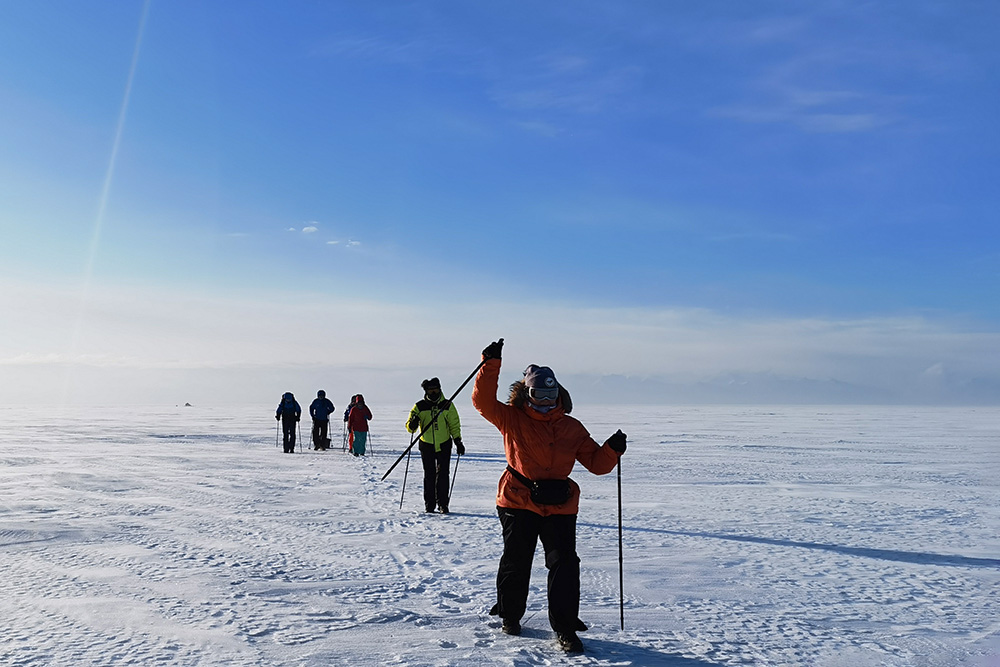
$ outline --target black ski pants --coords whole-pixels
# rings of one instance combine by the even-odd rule
[[[420,440],[419,447],[424,474],[423,479],[424,487],[423,492],[426,511],[433,511],[437,505],[447,507],[449,503],[449,470],[452,445],[452,440],[450,439],[440,446],[440,451],[435,451],[434,445]]]
[[[283,449],[284,453],[292,453],[294,450],[296,439],[296,421],[293,419],[290,420],[282,419],[283,443]]]
[[[312,438],[314,449],[327,449],[327,443],[329,420],[319,420],[313,419]]]
[[[520,621],[525,613],[533,558],[538,540],[541,540],[545,555],[545,565],[548,570],[547,593],[549,622],[554,632],[575,632],[578,628],[580,589],[580,560],[576,552],[576,515],[558,515],[542,516],[529,510],[497,507],[502,528],[504,545],[497,576],[498,603],[490,612],[505,619]]]

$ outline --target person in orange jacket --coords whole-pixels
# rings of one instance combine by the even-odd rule
[[[579,487],[569,476],[577,460],[593,474],[606,474],[614,470],[626,447],[627,437],[620,429],[602,445],[596,442],[581,423],[569,415],[572,409],[572,399],[549,367],[529,365],[524,372],[524,379],[511,385],[507,404],[497,401],[503,339],[482,350],[484,363],[476,377],[472,394],[472,404],[482,416],[498,428],[503,437],[507,466],[499,481],[496,501],[504,545],[497,576],[497,602],[490,611],[491,615],[501,616],[503,633],[517,635],[521,632],[520,621],[526,610],[532,562],[537,543],[541,539],[548,571],[548,617],[560,648],[569,653],[583,652],[583,645],[576,633],[587,628],[578,618],[580,593],[580,560],[576,552],[576,523],[580,493]]]

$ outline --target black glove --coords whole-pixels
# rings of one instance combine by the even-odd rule
[[[458,455],[461,456],[465,455],[465,448],[461,438],[455,438],[454,441]]]
[[[490,344],[482,352],[483,360],[494,359],[501,359],[502,348],[504,342],[502,338],[497,341]]]
[[[416,431],[420,424],[419,418],[416,414],[409,419],[407,426],[410,431]]]
[[[609,437],[605,444],[618,453],[622,454],[626,451],[627,447],[626,441],[627,437],[619,428],[611,437]]]
[[[281,415],[276,415],[276,420],[281,420]]]

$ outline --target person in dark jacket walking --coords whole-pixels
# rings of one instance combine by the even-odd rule
[[[335,410],[334,404],[327,398],[324,390],[317,391],[317,397],[311,404],[309,408],[309,412],[313,421],[312,434],[312,439],[315,450],[329,450],[330,440],[328,436],[329,417]]]
[[[369,408],[365,403],[363,395],[359,394],[354,397],[354,401],[348,415],[348,427],[352,435],[352,442],[353,454],[356,456],[364,456],[366,452],[367,439],[369,430],[368,421],[372,419],[372,414]]]
[[[279,403],[276,412],[276,419],[282,422],[284,453],[293,453],[295,447],[296,435],[295,430],[301,416],[301,408],[291,392],[286,392]]]
[[[496,398],[501,365],[502,339],[483,350],[482,357],[485,362],[476,376],[471,402],[482,416],[498,428],[503,437],[507,466],[499,481],[496,503],[501,525],[504,546],[497,573],[497,602],[489,613],[502,617],[502,632],[518,636],[521,631],[520,620],[525,613],[532,562],[538,540],[542,542],[548,574],[548,618],[560,648],[569,653],[583,652],[583,645],[576,632],[588,629],[578,617],[580,594],[580,560],[576,551],[576,520],[579,506],[580,488],[569,476],[577,460],[591,472],[599,475],[611,472],[626,449],[626,436],[620,429],[602,445],[598,444],[579,421],[570,416],[572,400],[549,367],[528,365],[522,380],[511,385],[507,404],[502,403]]]
[[[453,442],[459,456],[465,455],[465,448],[462,441],[459,416],[456,407],[442,395],[440,382],[437,377],[422,381],[424,397],[411,408],[406,425],[408,433],[421,432],[419,447],[424,473],[424,499],[426,512],[434,512],[436,507],[443,514],[449,513],[449,471],[451,451]]]

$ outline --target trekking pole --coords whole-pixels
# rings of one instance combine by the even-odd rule
[[[373,435],[370,430],[368,433],[368,440],[367,444],[368,448],[368,453],[373,456],[375,455],[373,444]]]
[[[302,445],[301,428],[300,422],[296,422],[298,430],[298,453],[301,453],[302,449]],[[295,449],[293,446],[293,452]]]
[[[279,447],[279,439],[280,421],[276,420],[276,448]]]
[[[404,478],[401,491],[400,504],[400,509],[402,509],[406,483],[410,458],[410,450],[408,449],[406,453],[407,458],[406,465],[404,471]]]
[[[619,576],[620,598],[620,616],[621,630],[624,631],[624,606],[623,583],[623,566],[622,513],[621,469],[621,456],[619,456],[617,468],[618,502],[618,538],[619,560]]]
[[[453,491],[455,483],[457,476],[457,471],[461,457],[460,453],[456,459],[456,463],[453,475],[452,476],[452,481],[451,488],[449,492],[449,502],[453,495]]]
[[[382,477],[380,481],[384,481],[395,468],[405,455],[407,455],[423,434],[432,427],[440,413],[439,411],[433,417],[429,423],[412,439],[410,444],[406,450],[399,456]],[[475,376],[487,360],[484,358],[467,378],[448,400],[450,404],[458,394]],[[503,341],[502,337],[499,342]]]
[[[342,439],[342,452],[346,452],[347,446],[347,422],[345,421],[343,426]]]

